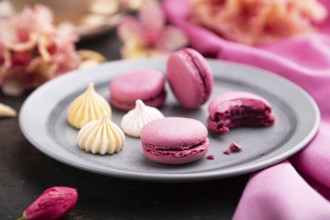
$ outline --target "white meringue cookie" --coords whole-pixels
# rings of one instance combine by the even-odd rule
[[[163,118],[164,116],[158,109],[153,107],[147,106],[140,100],[137,100],[136,103],[135,108],[131,110],[126,114],[123,117],[121,121],[121,127],[126,134],[135,137],[140,137],[141,129],[148,123],[156,119]]]
[[[90,152],[94,154],[98,153],[99,154],[112,154],[121,150],[125,141],[125,136],[122,130],[115,123],[111,121],[106,111],[99,120],[95,120],[88,123],[82,127],[78,134],[77,138],[77,142],[80,148],[86,151],[86,152]]]
[[[86,91],[79,96],[70,104],[67,115],[67,119],[70,125],[74,127],[79,129],[89,122],[98,119],[102,116],[103,112],[107,112],[111,119],[111,109],[110,105],[105,98],[100,95],[95,91],[93,83],[90,83]]]

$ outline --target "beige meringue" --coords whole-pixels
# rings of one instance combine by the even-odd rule
[[[115,123],[111,121],[106,111],[101,118],[97,120],[92,121],[83,126],[79,132],[77,138],[77,142],[80,148],[86,151],[86,152],[90,152],[94,154],[112,154],[121,150],[124,144],[125,140],[125,136],[123,132]]]
[[[16,111],[14,109],[7,105],[0,103],[0,118],[3,117],[13,117],[17,115]]]
[[[158,109],[153,107],[147,106],[140,100],[137,100],[136,103],[135,108],[131,110],[126,114],[123,117],[121,121],[121,127],[126,134],[135,137],[140,137],[141,129],[148,123],[156,119],[163,118],[164,116]]]
[[[93,83],[90,83],[86,91],[76,98],[70,105],[68,110],[67,119],[69,124],[78,129],[82,127],[89,122],[98,119],[102,116],[103,112],[107,112],[110,118],[112,113],[110,105],[105,98],[104,98],[95,91]]]

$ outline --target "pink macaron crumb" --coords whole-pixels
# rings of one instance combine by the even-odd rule
[[[215,156],[213,155],[208,155],[207,158],[209,160],[214,160],[215,158]]]
[[[231,151],[232,152],[238,152],[242,150],[242,148],[239,144],[235,143],[232,143],[229,147],[229,148]]]
[[[227,155],[231,154],[231,151],[227,149],[228,150],[223,151],[224,154]]]

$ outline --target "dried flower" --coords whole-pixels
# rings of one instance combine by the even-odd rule
[[[166,55],[177,49],[186,45],[187,43],[187,39],[183,32],[174,26],[165,26],[165,15],[158,3],[147,3],[139,10],[138,20],[132,17],[127,17],[119,26],[117,30],[120,39],[123,43],[123,47],[121,51],[123,59],[124,58],[153,57]]]
[[[0,103],[0,118],[5,117],[13,117],[17,115],[17,113],[14,109],[7,105]]]
[[[76,189],[68,187],[59,186],[53,187],[46,190],[23,212],[23,216],[16,220],[54,220],[59,219],[63,217],[69,213],[75,206],[78,198],[78,195]]]
[[[106,58],[101,54],[95,51],[89,50],[78,50],[77,52],[81,60],[80,64],[79,65],[79,69],[82,69],[96,66],[100,64],[105,62],[106,60]]]
[[[122,0],[123,5],[129,10],[133,11],[137,11],[138,10],[142,7],[143,7],[143,5],[149,2],[155,2],[158,0]]]
[[[192,13],[196,22],[218,33],[225,38],[231,40],[247,44],[259,44],[272,42],[282,38],[309,33],[314,31],[313,24],[324,20],[327,14],[326,10],[317,0],[190,0]]]
[[[26,7],[18,14],[10,18],[0,19],[0,85],[4,93],[10,95],[19,95],[23,93],[25,89],[34,88],[58,75],[62,74],[78,67],[80,60],[75,51],[75,43],[78,39],[77,35],[73,32],[73,26],[68,23],[63,23],[56,27],[53,25],[53,15],[49,8],[37,4],[34,8]]]

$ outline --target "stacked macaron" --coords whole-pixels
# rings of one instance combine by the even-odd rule
[[[77,139],[79,147],[88,152],[103,154],[110,154],[120,151],[124,144],[125,134],[135,138],[141,138],[142,151],[149,160],[164,164],[183,164],[195,161],[203,157],[209,149],[208,131],[205,125],[199,121],[194,119],[178,117],[165,117],[157,107],[165,106],[167,92],[165,88],[166,78],[169,84],[170,88],[181,107],[192,110],[198,108],[208,102],[213,90],[213,75],[209,64],[201,54],[191,48],[184,48],[170,55],[167,62],[166,75],[155,69],[139,69],[123,73],[112,79],[109,86],[110,95],[109,99],[113,107],[127,112],[122,119],[119,127],[111,121],[111,108],[104,98],[97,94],[91,84],[88,90],[76,99],[70,106],[68,113],[68,121],[74,128],[81,128]],[[271,106],[264,98],[247,92],[230,92],[220,94],[213,99],[208,106],[209,116],[207,120],[207,125],[210,130],[220,134],[228,132],[232,128],[243,126],[268,126],[274,123],[275,118],[271,111]]]

